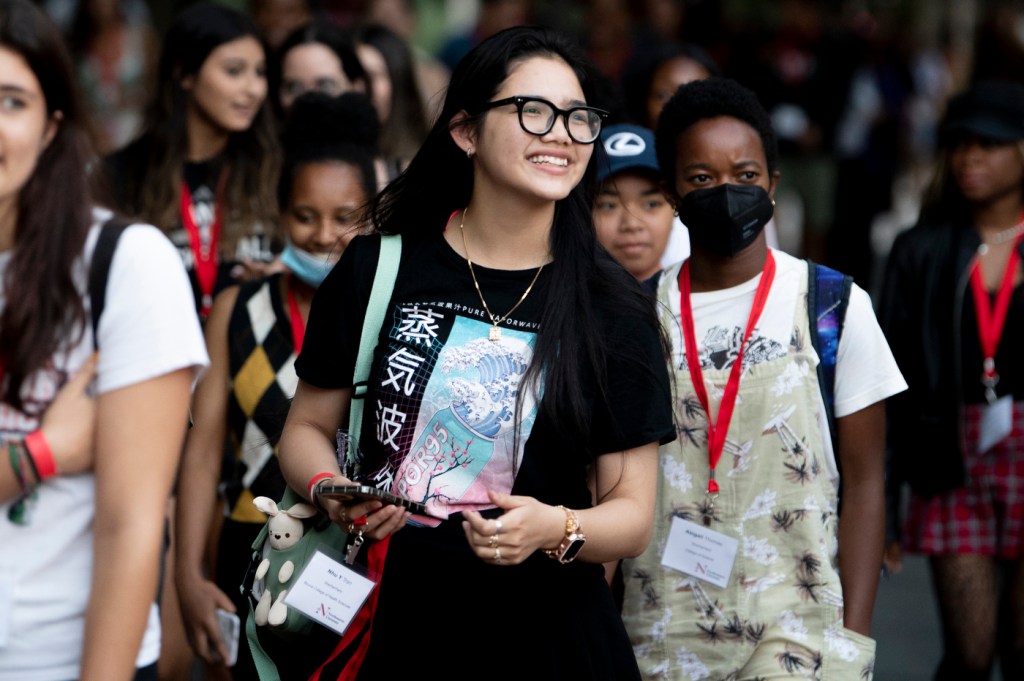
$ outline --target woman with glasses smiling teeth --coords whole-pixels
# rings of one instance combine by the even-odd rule
[[[402,255],[369,380],[360,450],[354,470],[339,471],[333,439],[351,398],[353,362],[382,237],[356,237],[314,298],[307,335],[296,368],[300,380],[283,433],[279,455],[282,471],[292,488],[320,503],[345,530],[365,514],[363,551],[379,590],[359,680],[440,675],[447,679],[639,679],[634,656],[603,574],[602,562],[639,554],[650,541],[659,443],[674,439],[665,357],[652,304],[634,279],[597,246],[586,188],[593,180],[591,157],[606,113],[585,105],[586,65],[570,41],[541,29],[518,26],[495,35],[470,52],[454,71],[441,115],[406,171],[374,200],[370,210],[377,232],[402,236]],[[316,495],[320,484],[349,484],[355,480],[425,504],[429,515],[411,516],[399,506],[339,501]]]

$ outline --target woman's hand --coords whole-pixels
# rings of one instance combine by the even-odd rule
[[[487,562],[499,565],[512,565],[521,563],[536,551],[543,548],[553,548],[559,545],[565,535],[566,515],[561,509],[542,503],[531,497],[503,494],[492,490],[488,494],[495,505],[506,511],[499,519],[487,519],[474,511],[463,511],[463,528],[470,546],[478,557]]]
[[[892,575],[899,574],[903,568],[903,559],[901,545],[898,541],[886,544],[883,555],[883,569],[885,574]]]
[[[314,494],[314,502],[320,505],[332,520],[347,533],[354,534],[361,529],[365,537],[376,540],[380,540],[399,530],[405,525],[411,514],[402,507],[395,505],[386,506],[377,500],[344,504],[340,500]],[[340,475],[322,483],[326,486],[346,486],[355,484],[350,480]]]
[[[59,473],[73,475],[92,470],[94,461],[93,450],[96,408],[95,399],[86,393],[87,387],[95,376],[99,354],[93,353],[70,380],[60,390],[44,414],[40,427],[51,450]]]
[[[230,598],[211,581],[199,575],[189,576],[179,572],[176,580],[179,602],[186,634],[192,650],[207,663],[213,665],[224,665],[228,657],[227,645],[222,639],[216,611],[219,608],[232,612],[236,610]]]

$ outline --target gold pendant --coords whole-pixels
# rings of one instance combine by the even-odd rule
[[[501,331],[500,327],[492,326],[489,330],[489,341],[501,341]]]

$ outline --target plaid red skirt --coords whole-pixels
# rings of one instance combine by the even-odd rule
[[[1024,547],[1024,401],[1013,404],[1013,427],[1009,436],[985,453],[979,453],[976,446],[982,409],[980,405],[968,405],[964,410],[965,466],[966,486],[933,497],[911,496],[904,533],[904,545],[907,551],[932,555],[969,553],[995,556],[1002,559],[1018,559]]]

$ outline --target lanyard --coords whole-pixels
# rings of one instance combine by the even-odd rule
[[[1008,314],[1017,268],[1020,261],[1019,247],[1024,234],[1015,239],[993,306],[983,282],[980,261],[976,258],[970,273],[970,283],[972,291],[977,321],[979,340],[984,359],[981,381],[985,388],[986,399],[990,404],[996,401],[995,387],[1000,379],[995,369],[995,356]]]
[[[726,436],[738,393],[744,350],[764,308],[773,282],[775,271],[774,257],[769,249],[748,319],[744,335],[725,387],[717,419],[713,423],[699,357],[694,328],[689,271],[689,260],[685,261],[678,276],[681,295],[681,314],[688,368],[694,388],[708,418],[708,455],[710,475],[707,491],[713,502],[719,491],[719,486],[715,479],[715,470],[723,452]]]
[[[193,256],[194,268],[202,297],[200,313],[204,319],[208,315],[213,301],[213,294],[217,277],[219,241],[221,228],[221,212],[219,199],[216,204],[214,220],[210,227],[210,238],[208,243],[203,244],[199,228],[194,218],[192,198],[187,182],[183,180],[181,186],[181,197],[180,212],[183,225],[188,235]]]
[[[288,295],[287,293],[290,320],[293,343],[295,354],[297,355],[301,352],[305,330],[305,323],[302,318],[294,289],[294,280],[288,283]]]

